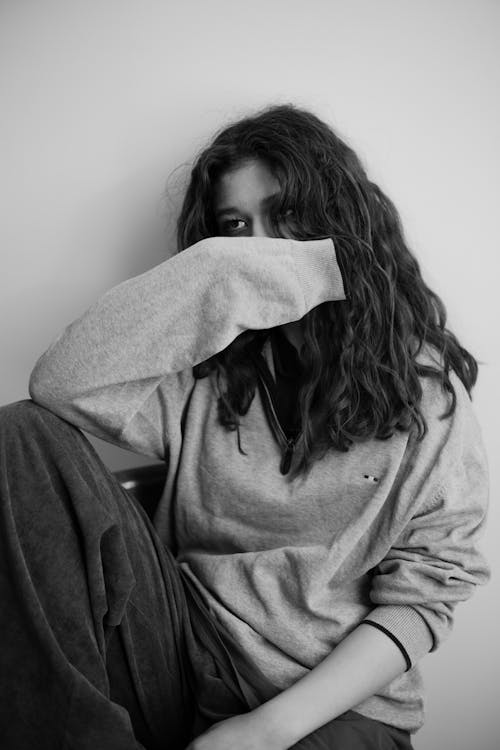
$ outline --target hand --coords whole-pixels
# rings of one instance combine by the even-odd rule
[[[273,737],[268,725],[264,724],[254,712],[235,716],[213,725],[208,730],[191,742],[186,750],[286,750],[286,746],[280,742],[277,737]]]

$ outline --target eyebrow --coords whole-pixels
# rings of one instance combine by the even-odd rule
[[[233,206],[229,206],[218,209],[215,213],[216,219],[225,214],[236,213],[242,213],[239,208]],[[273,202],[279,194],[279,192],[271,194],[263,199],[260,203],[261,207],[267,205]]]

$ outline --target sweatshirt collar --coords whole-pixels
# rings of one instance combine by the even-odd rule
[[[302,367],[299,355],[294,345],[290,343],[286,336],[281,328],[276,328],[271,331],[270,337],[272,346],[275,371],[281,378],[295,379],[302,373]]]

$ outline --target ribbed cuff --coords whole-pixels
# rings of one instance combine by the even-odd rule
[[[291,241],[294,250],[293,255],[295,262],[297,273],[304,291],[307,309],[309,310],[321,303],[327,301],[341,301],[346,299],[345,289],[339,265],[336,257],[334,245],[332,239],[328,238],[323,240]]]
[[[433,638],[430,630],[422,616],[413,607],[405,605],[381,605],[370,612],[363,622],[373,625],[387,634],[399,647],[407,664],[407,670],[416,664],[420,658],[429,652],[433,646]]]

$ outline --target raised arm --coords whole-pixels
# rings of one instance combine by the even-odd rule
[[[38,361],[31,376],[29,388],[33,399],[74,424],[104,439],[130,447],[148,448],[147,452],[161,457],[168,436],[163,434],[161,416],[169,396],[177,406],[183,402],[193,383],[191,368],[224,349],[244,330],[274,327],[298,319],[323,301],[345,299],[343,284],[331,239],[305,242],[265,238],[209,238],[201,241],[150,270],[115,287],[102,296],[87,312],[69,326]],[[142,420],[148,432],[149,446],[129,446],[125,433],[132,420]]]

